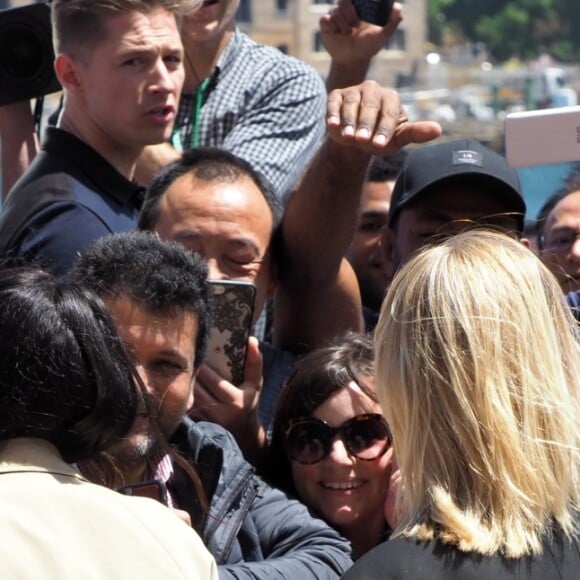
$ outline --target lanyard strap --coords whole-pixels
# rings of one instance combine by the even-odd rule
[[[211,77],[207,77],[200,85],[195,94],[195,99],[191,132],[190,137],[189,149],[193,149],[199,146],[200,136],[200,122],[201,108],[203,103],[203,99],[211,80]],[[180,132],[178,128],[174,126],[170,141],[174,148],[179,152],[183,152],[183,145]]]

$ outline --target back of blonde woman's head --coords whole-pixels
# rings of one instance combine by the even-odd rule
[[[385,299],[375,337],[378,397],[393,434],[394,447],[403,477],[402,505],[407,514],[397,531],[421,539],[439,538],[443,542],[455,544],[460,550],[517,557],[541,551],[541,537],[555,523],[568,535],[575,535],[574,518],[579,506],[580,380],[579,348],[575,336],[575,324],[565,304],[557,281],[532,253],[518,242],[500,233],[474,231],[460,234],[435,247],[424,250],[397,274]]]

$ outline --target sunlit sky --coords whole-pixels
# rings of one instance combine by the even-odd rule
[[[543,165],[531,167],[523,167],[517,169],[527,207],[527,219],[534,219],[546,199],[563,185],[564,180],[572,168],[574,164],[568,163],[561,164]]]

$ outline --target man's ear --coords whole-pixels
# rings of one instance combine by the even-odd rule
[[[66,54],[59,54],[56,58],[54,64],[55,73],[64,90],[70,93],[78,92],[81,87],[81,79],[79,75],[79,63]]]

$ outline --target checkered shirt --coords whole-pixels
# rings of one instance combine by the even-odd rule
[[[277,49],[258,44],[237,29],[219,60],[202,102],[199,132],[201,146],[221,147],[247,160],[272,183],[278,195],[283,199],[296,183],[322,140],[325,130],[326,91],[321,77],[310,67],[297,59],[284,55]],[[191,142],[196,92],[182,94],[176,125],[185,148]]]

